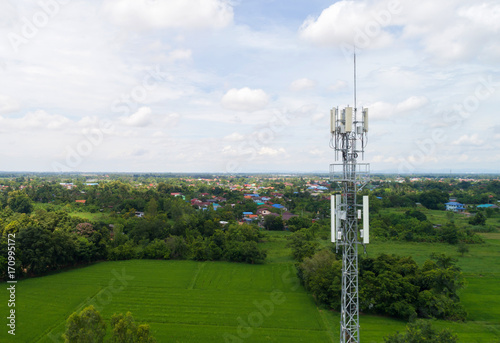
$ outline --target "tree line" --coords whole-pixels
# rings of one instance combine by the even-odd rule
[[[361,312],[387,315],[412,321],[416,318],[433,318],[462,321],[466,319],[467,314],[460,302],[458,292],[464,285],[464,278],[461,271],[455,264],[456,260],[443,254],[433,254],[420,268],[412,257],[382,254],[376,257],[359,256],[359,304]],[[323,250],[306,259],[297,266],[298,276],[305,288],[312,293],[317,302],[335,310],[340,310],[342,270],[342,261],[332,252],[328,250]]]

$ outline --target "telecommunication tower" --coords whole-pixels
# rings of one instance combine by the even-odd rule
[[[368,183],[370,175],[369,163],[357,163],[358,157],[364,158],[364,149],[367,143],[368,121],[368,108],[362,108],[359,114],[356,104],[356,57],[354,53],[354,107],[347,106],[339,111],[339,107],[331,109],[331,138],[330,145],[335,151],[335,162],[341,159],[342,163],[335,163],[330,165],[330,181],[337,182],[341,190],[341,194],[331,195],[331,241],[336,244],[336,249],[342,249],[342,286],[340,320],[340,343],[360,343],[359,314],[358,267],[358,245],[364,245],[369,243],[369,207],[368,196],[363,196],[362,203],[358,204],[357,193]],[[358,225],[358,219],[362,221],[362,230]]]

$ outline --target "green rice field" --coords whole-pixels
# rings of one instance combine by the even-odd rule
[[[298,283],[295,273],[295,268],[284,238],[287,233],[272,233],[268,242],[263,243],[269,254],[268,263],[261,265],[214,262],[138,260],[99,263],[46,276],[19,281],[16,287],[16,337],[7,333],[8,328],[4,323],[0,338],[0,342],[61,342],[67,316],[93,303],[108,323],[112,314],[131,311],[137,321],[149,323],[158,342],[339,342],[339,314],[317,307],[313,299]],[[461,342],[500,342],[500,234],[484,234],[487,243],[471,247],[470,252],[463,257],[459,257],[455,247],[443,244],[377,243],[368,246],[368,253],[376,255],[381,252],[413,255],[420,264],[434,251],[441,251],[456,256],[467,277],[467,286],[460,295],[469,315],[469,320],[465,323],[434,321],[433,325],[439,328],[449,327],[458,334]],[[361,342],[383,342],[383,337],[405,328],[405,322],[379,316],[361,315]],[[4,282],[1,303],[7,304],[8,293]],[[4,318],[8,316],[8,307],[1,306]]]

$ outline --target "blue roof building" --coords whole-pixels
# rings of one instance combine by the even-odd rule
[[[445,203],[446,209],[448,211],[452,211],[456,212],[465,210],[465,205],[458,202],[447,202],[449,203]]]
[[[285,208],[283,205],[279,204],[274,204],[272,205],[274,208],[281,209]]]

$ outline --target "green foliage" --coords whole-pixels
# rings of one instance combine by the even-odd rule
[[[229,261],[238,262],[253,263],[263,263],[266,257],[266,253],[258,248],[257,243],[252,241],[240,242],[235,241],[231,241],[227,243],[226,248],[224,252],[224,258]]]
[[[433,328],[430,322],[422,320],[417,320],[416,322],[408,324],[404,334],[399,332],[389,336],[384,339],[384,343],[420,343],[424,342],[429,343],[454,343],[458,342],[458,337],[449,330],[445,329],[439,331]]]
[[[132,259],[136,257],[135,247],[133,243],[129,241],[127,241],[127,242],[114,248],[110,247],[108,251],[108,256],[107,256],[109,260],[125,260]]]
[[[469,224],[474,225],[479,225],[484,226],[486,223],[486,216],[481,212],[477,212],[475,215],[470,218],[469,223]]]
[[[305,217],[297,216],[298,217],[293,217],[289,219],[286,223],[289,231],[294,232],[304,228],[309,228],[312,224],[311,219]]]
[[[9,193],[7,204],[14,212],[23,213],[27,213],[27,214],[31,213],[33,209],[33,205],[30,198],[24,193],[20,191],[13,191]]]
[[[284,224],[281,216],[266,215],[264,219],[264,228],[267,230],[276,231],[280,231],[284,230]]]
[[[453,320],[465,320],[466,312],[460,304],[457,292],[464,285],[463,277],[460,271],[455,265],[456,260],[444,255],[432,255],[436,262],[428,260],[421,269],[411,257],[400,257],[393,255],[380,254],[377,258],[360,258],[359,304],[362,311],[389,315],[400,318],[409,319],[417,317],[427,318],[432,317]],[[340,306],[341,276],[341,264],[332,253],[321,251],[298,265],[298,275],[306,288],[312,292],[315,298],[319,302],[338,310]]]
[[[331,252],[327,250],[322,250],[312,256],[305,259],[297,268],[297,274],[302,283],[308,291],[310,291],[317,302],[324,304],[335,309],[340,309],[341,287],[341,278],[342,262],[336,260],[335,255]]]
[[[145,324],[137,325],[131,313],[132,312],[127,312],[125,316],[122,314],[113,314],[111,318],[111,325],[112,333],[111,342],[116,343],[156,343],[156,339],[151,335],[149,325]]]
[[[92,236],[94,232],[95,232],[92,224],[90,223],[78,223],[75,228],[75,232],[80,235],[88,238],[88,237]]]
[[[460,253],[463,258],[464,256],[464,254],[469,252],[469,250],[468,246],[464,243],[461,243],[459,244],[457,249],[458,253]]]
[[[85,308],[79,313],[74,312],[68,319],[66,323],[66,331],[64,335],[65,342],[70,343],[100,343],[104,341],[104,337],[106,333],[106,326],[100,314],[93,306],[90,306]]]
[[[435,227],[426,218],[425,214],[416,210],[407,210],[404,215],[396,213],[380,214],[372,217],[370,223],[371,236],[376,239],[405,241],[414,242],[443,242],[451,244],[456,244],[460,242],[469,243],[482,243],[483,241],[476,233],[475,231],[463,226],[458,226],[453,222],[448,222],[443,225]]]
[[[448,200],[449,194],[446,192],[434,189],[433,190],[427,191],[422,192],[418,197],[419,202],[424,206],[429,209],[440,209],[444,210],[445,206],[444,205]]]
[[[453,223],[448,223],[444,225],[443,225],[439,231],[438,232],[438,237],[439,235],[441,241],[451,244],[457,244],[459,240],[459,238],[457,228],[455,224]]]
[[[416,210],[412,209],[414,210],[409,210],[405,212],[405,215],[411,217],[413,217],[419,220],[420,221],[427,221],[427,216],[423,213],[420,211]]]
[[[53,233],[49,230],[34,226],[30,226],[20,230],[18,236],[18,242],[19,259],[22,268],[28,274],[40,274],[56,268],[68,265],[74,260],[75,248],[74,240],[69,234],[59,231]]]
[[[170,252],[170,257],[174,259],[183,259],[187,258],[189,253],[189,249],[184,238],[183,237],[175,236],[171,236],[166,239],[166,244],[167,248]]]
[[[154,218],[158,213],[158,202],[153,197],[147,204],[145,210],[145,214],[147,218]]]
[[[171,252],[168,248],[164,240],[156,239],[151,242],[145,247],[143,252],[144,254],[144,258],[151,259],[169,259],[170,257]]]
[[[295,260],[300,262],[304,260],[304,258],[311,257],[316,252],[319,245],[314,239],[314,237],[311,231],[307,229],[303,229],[293,233],[286,238],[290,241],[287,246],[292,248],[292,254]]]

